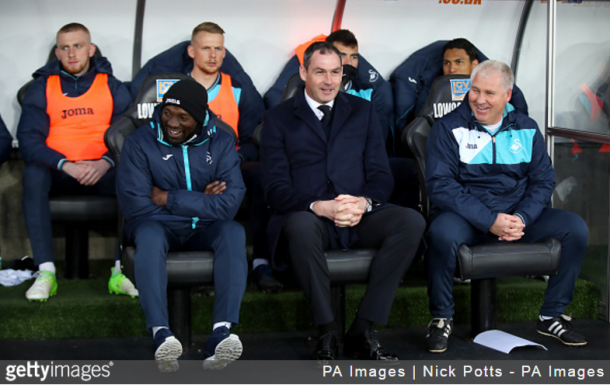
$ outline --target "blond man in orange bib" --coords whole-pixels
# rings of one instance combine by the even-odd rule
[[[89,30],[83,24],[69,23],[57,32],[55,52],[58,60],[45,65],[33,74],[35,80],[29,88],[22,105],[22,112],[17,132],[21,154],[26,163],[26,168],[23,174],[23,209],[26,226],[31,243],[34,260],[39,270],[38,278],[26,293],[26,298],[31,301],[45,301],[57,292],[57,284],[53,251],[49,196],[60,195],[115,195],[115,165],[104,143],[104,133],[113,121],[121,117],[132,102],[128,89],[112,75],[111,65],[105,57],[93,57],[97,47],[92,44]],[[120,270],[120,265],[117,260],[109,285],[110,292],[138,296],[137,291]]]

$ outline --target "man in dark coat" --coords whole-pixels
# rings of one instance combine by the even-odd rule
[[[377,253],[370,267],[368,287],[354,321],[345,338],[344,355],[353,358],[395,361],[399,358],[382,348],[373,329],[373,323],[387,324],[396,289],[415,255],[425,227],[424,221],[420,214],[411,209],[393,206],[386,203],[392,191],[393,182],[374,105],[362,98],[339,92],[342,78],[341,56],[338,50],[329,42],[316,42],[306,49],[300,75],[305,82],[305,89],[265,114],[261,143],[262,174],[266,200],[277,213],[271,219],[268,231],[274,264],[278,267],[286,264],[286,255],[312,307],[314,319],[321,335],[312,357],[320,362],[337,358],[337,328],[331,307],[329,273],[323,251],[330,249],[377,248]]]

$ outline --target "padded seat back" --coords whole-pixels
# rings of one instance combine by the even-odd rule
[[[280,101],[280,103],[294,96],[298,90],[305,86],[305,82],[300,78],[300,73],[296,73],[290,77],[286,85],[284,92]]]
[[[177,82],[184,79],[191,79],[188,75],[177,73],[160,73],[148,76],[143,82],[138,95],[130,108],[126,111],[125,115],[110,126],[107,130],[105,136],[105,143],[117,163],[120,161],[120,155],[125,138],[139,127],[149,123],[153,120],[153,115],[155,107],[162,101],[163,96],[172,85]],[[233,129],[227,124],[216,117],[216,126],[230,134],[237,142],[237,137]]]
[[[470,88],[470,77],[467,75],[445,75],[436,79],[433,84],[428,98],[425,104],[417,118],[407,126],[402,135],[403,142],[406,142],[406,137],[410,128],[423,119],[427,120],[431,127],[436,121],[449,113],[459,106],[462,102],[466,101],[465,97]]]
[[[438,120],[461,104],[470,88],[470,80],[468,75],[446,75],[436,79],[432,86],[428,99],[419,116],[407,126],[402,135],[402,140],[408,147],[411,151],[411,155],[416,159],[418,166],[418,174],[420,182],[420,195],[422,199],[422,213],[426,219],[429,213],[429,204],[425,188],[425,170],[426,142],[433,124]]]

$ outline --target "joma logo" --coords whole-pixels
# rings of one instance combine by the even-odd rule
[[[65,118],[73,116],[82,115],[93,115],[94,113],[93,109],[91,108],[77,108],[73,109],[63,110],[62,113],[61,118],[65,119]]]

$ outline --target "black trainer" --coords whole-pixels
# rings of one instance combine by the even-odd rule
[[[563,344],[571,346],[583,346],[587,344],[585,337],[574,331],[571,323],[572,317],[564,314],[544,321],[541,316],[537,322],[537,329],[538,333],[548,336],[554,337],[560,340]]]
[[[434,353],[442,353],[446,351],[448,346],[448,340],[453,328],[453,319],[441,318],[435,318],[428,324],[428,333],[426,336],[426,342],[428,351]]]
[[[266,264],[257,266],[252,272],[251,278],[254,284],[264,293],[277,293],[281,292],[283,288],[283,284],[274,277],[272,269]]]

